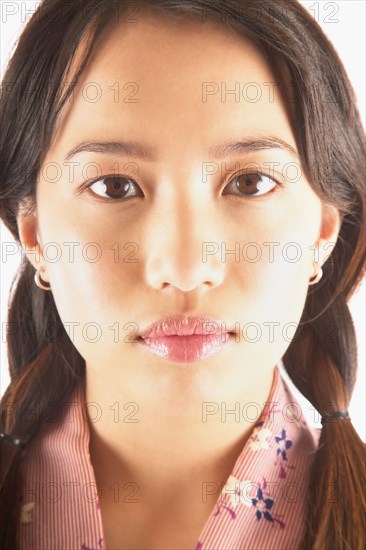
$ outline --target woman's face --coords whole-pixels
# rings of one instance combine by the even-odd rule
[[[254,390],[261,385],[288,348],[302,313],[315,260],[324,261],[330,250],[317,258],[313,245],[335,242],[339,226],[335,209],[323,205],[302,173],[296,154],[296,144],[284,102],[279,95],[271,69],[255,47],[217,23],[187,21],[177,23],[145,11],[136,22],[122,22],[106,31],[69,103],[42,165],[37,190],[37,236],[43,252],[39,264],[29,255],[36,267],[45,266],[44,280],[49,281],[59,313],[75,345],[85,359],[89,375],[116,390],[129,391],[156,405],[182,406],[187,414],[191,403],[210,400],[235,400],[244,387]],[[144,344],[133,342],[135,336],[155,321],[170,314],[195,315],[224,320],[227,329],[238,333],[216,354],[194,363],[178,363],[152,353]],[[70,156],[70,151],[83,142],[133,142],[146,149],[143,155],[137,147],[132,152],[121,146],[108,151],[86,150]],[[247,143],[226,156],[222,145],[238,142]],[[262,146],[269,138],[286,143],[288,147]],[[250,178],[236,177],[245,172],[253,174]],[[95,181],[94,186],[83,190],[83,185]]]

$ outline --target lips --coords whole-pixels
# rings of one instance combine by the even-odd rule
[[[206,358],[220,351],[225,345],[233,334],[233,331],[227,331],[225,322],[215,319],[204,317],[169,316],[154,323],[140,334],[140,342],[147,346],[150,351],[157,355],[168,359],[175,362],[195,362]]]
[[[203,335],[208,335],[219,332],[218,331],[227,333],[232,331],[226,329],[226,322],[215,319],[204,317],[186,317],[179,315],[173,315],[159,320],[151,325],[144,331],[139,334],[143,338],[147,337],[154,338],[158,338],[166,336],[180,336]]]

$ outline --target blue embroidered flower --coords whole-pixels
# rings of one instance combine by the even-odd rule
[[[274,526],[275,522],[279,524],[281,528],[285,528],[285,523],[280,519],[281,515],[274,515],[273,512],[269,512],[272,508],[275,502],[274,499],[270,498],[268,492],[266,492],[267,485],[267,481],[263,478],[262,488],[260,483],[257,492],[257,498],[252,498],[252,505],[257,509],[255,514],[258,521],[262,518],[262,516]]]
[[[267,511],[273,507],[274,500],[270,498],[263,498],[263,493],[261,488],[258,488],[257,493],[257,499],[255,498],[252,499],[252,504],[257,508],[256,512],[256,516],[259,521],[263,515],[269,521],[273,521],[272,515]]]
[[[287,475],[286,470],[289,469],[294,469],[295,467],[294,465],[290,465],[287,460],[287,450],[290,449],[293,444],[292,440],[288,439],[286,436],[286,430],[282,429],[281,436],[274,436],[277,444],[276,454],[278,458],[275,463],[274,464],[278,464],[278,459],[280,460],[280,470],[278,474],[280,478],[286,478]]]
[[[282,458],[283,460],[287,460],[287,455],[286,451],[291,447],[293,443],[290,439],[286,439],[286,430],[282,428],[282,432],[281,436],[275,436],[275,439],[278,445],[277,446],[277,455],[281,453]]]

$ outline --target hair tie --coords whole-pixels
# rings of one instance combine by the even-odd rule
[[[6,439],[15,445],[20,447],[24,449],[26,447],[26,443],[22,440],[17,438],[14,438],[8,434],[4,433],[0,433],[0,440],[4,440]]]
[[[352,420],[350,419],[348,411],[338,411],[340,410],[324,415],[321,419],[321,423],[323,426],[324,422],[326,422],[339,419],[344,420]]]

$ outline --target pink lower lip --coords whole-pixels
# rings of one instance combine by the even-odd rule
[[[223,334],[201,335],[197,334],[186,336],[181,336],[175,335],[156,338],[145,338],[139,341],[146,345],[150,351],[159,356],[175,362],[194,362],[202,360],[220,351],[226,344],[230,337],[230,333],[221,333]]]

